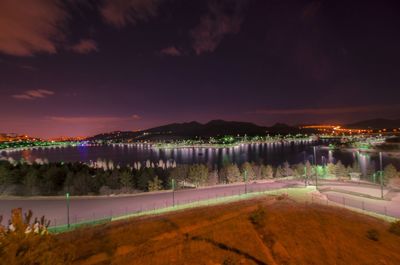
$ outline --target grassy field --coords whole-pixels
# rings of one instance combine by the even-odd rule
[[[56,236],[56,244],[53,251],[67,247],[74,251],[74,264],[279,264],[400,264],[400,237],[387,232],[389,223],[378,219],[342,209],[314,204],[296,202],[289,198],[273,196],[265,196],[242,201],[199,208],[153,216],[135,217],[89,228],[84,228]]]

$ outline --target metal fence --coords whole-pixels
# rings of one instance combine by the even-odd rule
[[[214,193],[201,192],[196,193],[197,190],[193,190],[194,194],[189,198],[179,199],[179,191],[173,193],[171,192],[163,192],[170,197],[162,201],[151,203],[139,203],[135,205],[123,207],[117,207],[109,208],[105,205],[103,210],[83,213],[79,215],[75,214],[71,214],[69,217],[69,226],[67,214],[63,217],[50,219],[51,223],[49,230],[53,232],[61,232],[83,226],[104,223],[119,219],[148,214],[153,214],[175,210],[192,208],[202,206],[206,206],[226,201],[226,202],[247,199],[256,195],[265,194],[279,195],[287,192],[289,188],[293,188],[293,184],[280,189],[265,187],[252,187],[249,185],[248,187],[244,186],[239,188],[232,188],[225,191],[221,191]]]
[[[104,223],[120,219],[147,214],[154,214],[173,210],[186,209],[201,206],[205,206],[223,202],[234,201],[244,199],[263,194],[270,194],[274,195],[287,194],[292,195],[291,191],[295,191],[295,185],[289,185],[283,188],[259,187],[245,186],[231,188],[221,191],[210,193],[199,190],[191,190],[189,194],[193,194],[188,198],[180,198],[180,192],[164,192],[166,199],[161,201],[146,203],[138,203],[134,205],[109,208],[104,204],[104,210],[92,212],[88,211],[79,215],[71,214],[69,218],[69,227],[67,216],[50,220],[51,224],[50,230],[54,232],[60,232],[86,225],[90,225]],[[359,199],[325,193],[326,199],[323,196],[310,193],[310,195],[303,198],[307,202],[339,207],[352,208],[396,218],[400,218],[400,206],[398,210],[382,205],[384,201],[379,200],[373,201],[365,199]],[[298,189],[301,186],[297,185]]]
[[[351,198],[344,196],[335,195],[331,194],[324,194],[327,199],[324,199],[318,196],[312,194],[311,198],[311,202],[327,205],[340,207],[347,208],[352,208],[360,210],[371,213],[373,213],[395,218],[400,218],[400,209],[393,209],[393,207],[389,207],[383,204],[384,200],[377,200],[373,202],[370,200]]]

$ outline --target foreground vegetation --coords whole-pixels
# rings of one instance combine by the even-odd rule
[[[270,196],[261,198],[201,208],[155,216],[130,219],[77,230],[65,234],[39,236],[33,233],[3,233],[0,237],[0,259],[8,264],[142,264],[311,264],[319,265],[340,264],[378,264],[395,265],[400,264],[400,248],[399,223],[390,224],[380,220],[343,209],[312,204],[298,203],[285,196]]]
[[[313,180],[317,176],[321,179],[349,179],[350,175],[361,176],[361,170],[358,164],[346,167],[339,161],[335,164],[329,163],[325,166],[313,166],[309,162],[292,165],[286,162],[276,168],[269,165],[259,164],[246,162],[239,166],[235,164],[227,163],[218,170],[210,168],[203,164],[181,165],[161,161],[155,164],[148,161],[142,164],[137,162],[132,166],[116,166],[110,161],[99,160],[92,164],[76,163],[49,163],[42,161],[31,163],[1,160],[0,165],[0,195],[62,195],[68,192],[72,195],[102,195],[171,189],[173,180],[175,184],[173,188],[191,188],[210,185],[291,177],[306,181]],[[393,165],[388,165],[383,172],[384,183],[396,185],[400,183],[399,173]],[[377,182],[381,181],[378,175],[372,167],[364,178]]]

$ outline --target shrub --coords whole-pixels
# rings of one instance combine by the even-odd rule
[[[373,241],[379,241],[379,232],[375,229],[372,229],[368,230],[366,234],[367,238]]]
[[[284,200],[288,198],[288,195],[286,194],[280,194],[282,195],[278,195],[276,198],[276,200]]]
[[[259,205],[257,210],[252,213],[251,213],[249,218],[252,224],[259,226],[262,226],[264,223],[266,217],[266,213],[264,209],[261,205]]]
[[[56,249],[53,247],[59,243],[55,237],[47,233],[47,228],[49,223],[43,216],[40,220],[36,219],[32,224],[32,213],[30,210],[28,213],[22,214],[22,210],[20,209],[13,209],[9,227],[8,228],[0,226],[0,256],[1,264],[7,264],[11,265],[22,264],[41,264],[46,265],[71,264],[74,257],[75,250],[73,246],[65,243],[61,248]]]
[[[233,259],[229,258],[225,258],[222,264],[223,265],[233,265],[237,264]]]
[[[400,236],[400,221],[398,221],[391,223],[391,224],[389,228],[389,232],[394,234],[398,236]]]

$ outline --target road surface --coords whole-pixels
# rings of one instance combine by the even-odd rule
[[[219,185],[205,188],[174,191],[174,195],[171,191],[144,193],[126,196],[70,197],[70,224],[86,221],[100,219],[106,217],[117,216],[142,211],[163,208],[168,206],[184,204],[197,201],[218,198],[228,196],[237,195],[245,193],[246,187],[243,183],[234,185]],[[37,198],[20,198],[0,199],[0,212],[3,216],[3,224],[9,220],[11,209],[16,208],[22,208],[23,211],[32,210],[35,217],[44,215],[47,219],[51,221],[51,226],[55,226],[62,225],[67,223],[67,212],[66,199],[62,197],[39,197]],[[247,191],[250,192],[262,191],[302,185],[302,183],[297,181],[272,181],[274,182],[255,183],[247,184]]]

